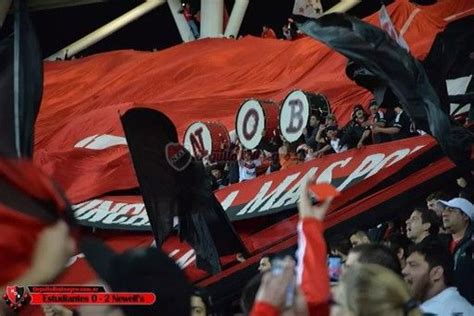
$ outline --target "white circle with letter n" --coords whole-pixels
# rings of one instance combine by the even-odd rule
[[[304,92],[300,90],[295,90],[287,95],[287,96],[284,100],[280,110],[280,132],[286,141],[291,142],[297,141],[303,133],[303,131],[307,124],[309,117],[309,102],[308,98]]]
[[[184,138],[184,146],[195,158],[201,159],[206,156],[210,155],[212,152],[212,141],[211,134],[208,128],[205,123],[199,122],[195,122],[188,127],[185,133]]]

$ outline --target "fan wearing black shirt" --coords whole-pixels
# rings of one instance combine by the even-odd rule
[[[412,136],[410,129],[411,121],[407,113],[402,109],[401,105],[397,105],[394,110],[396,114],[395,118],[392,122],[390,127],[381,127],[376,125],[371,129],[374,134],[380,133],[390,135],[392,140],[397,140],[407,138]]]
[[[385,127],[387,126],[387,120],[385,116],[385,113],[379,109],[379,106],[375,100],[371,100],[370,104],[369,102],[369,106],[370,112],[369,121],[372,127],[371,128],[374,126]],[[382,142],[390,141],[390,137],[391,136],[380,133],[377,134],[371,133],[371,136],[374,144],[384,143]]]
[[[370,123],[368,120],[368,115],[363,108],[362,105],[358,104],[354,108],[352,116],[352,120],[349,124],[345,130],[341,145],[345,145],[347,144],[349,148],[361,148],[365,144],[370,143],[369,139],[370,133],[370,128],[369,130]]]

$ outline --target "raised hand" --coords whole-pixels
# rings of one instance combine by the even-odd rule
[[[310,184],[315,182],[315,178],[313,177],[305,183],[303,188],[301,191],[300,197],[298,202],[298,206],[299,214],[300,218],[313,218],[317,219],[321,221],[324,219],[333,199],[334,198],[330,198],[317,205],[312,205],[310,194],[311,194],[308,188]]]

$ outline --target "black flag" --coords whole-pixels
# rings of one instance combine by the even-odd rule
[[[437,35],[428,55],[423,62],[424,68],[432,85],[437,92],[446,113],[449,113],[451,100],[447,88],[446,80],[472,75],[474,72],[474,59],[469,56],[474,50],[474,16],[469,16],[448,24],[444,31]],[[460,102],[452,102],[455,103],[464,103],[461,96],[456,97]],[[466,100],[466,104],[470,102],[470,100]]]
[[[474,170],[471,160],[471,147],[474,142],[474,135],[468,130],[452,122],[441,107],[439,98],[429,81],[422,65],[405,50],[389,37],[387,33],[380,29],[356,18],[341,14],[331,14],[316,20],[307,20],[303,23],[298,24],[300,30],[317,40],[322,42],[368,70],[375,75],[390,88],[400,101],[404,109],[416,123],[420,127],[430,131],[437,140],[445,153],[457,166],[466,170]]]
[[[197,266],[211,273],[216,273],[220,271],[219,256],[237,253],[245,253],[245,247],[230,223],[223,209],[212,193],[210,179],[202,163],[193,159],[190,154],[178,141],[177,133],[174,124],[163,113],[150,109],[136,108],[128,111],[121,117],[130,152],[154,235],[158,248],[173,229],[173,219],[176,215],[179,220],[179,231],[180,237],[188,242],[195,249]]]
[[[14,33],[0,41],[0,134],[0,154],[9,157],[31,157],[33,152],[33,139],[34,125],[39,109],[42,97],[43,77],[42,60],[38,42],[26,8],[26,1],[14,0],[15,6]]]

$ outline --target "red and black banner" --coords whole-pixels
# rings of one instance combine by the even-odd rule
[[[386,168],[396,164],[401,168],[415,158],[431,149],[435,146],[435,140],[427,135],[384,144],[369,146],[359,150],[353,150],[316,159],[294,167],[218,190],[214,193],[232,222],[267,216],[296,208],[295,207],[301,185],[311,176],[315,175],[318,182],[329,182],[343,192],[348,190],[356,184],[372,178],[382,181],[377,175]],[[150,230],[150,225],[141,196],[105,196],[75,205],[75,215],[80,224],[93,227],[107,229],[116,229],[137,231]],[[358,196],[353,194],[352,198]]]

